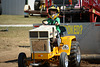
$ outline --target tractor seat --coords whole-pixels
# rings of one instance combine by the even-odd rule
[[[61,26],[59,27],[61,31],[60,36],[65,36],[67,34],[66,29],[64,26]]]

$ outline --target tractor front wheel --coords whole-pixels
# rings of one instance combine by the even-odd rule
[[[63,52],[62,52],[60,56],[59,66],[62,67],[68,67],[68,58],[67,53]]]
[[[26,64],[26,54],[24,53],[20,53],[18,57],[18,67],[27,67]]]

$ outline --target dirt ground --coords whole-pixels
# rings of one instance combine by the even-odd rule
[[[0,25],[5,25],[18,24],[29,24],[38,23],[42,23],[42,20],[45,19],[46,19],[46,17],[42,17],[42,18],[39,16],[31,16],[28,18],[24,18],[24,16],[22,15],[0,15]]]
[[[0,62],[0,67],[18,67],[17,61],[18,55],[20,52],[24,52],[28,55],[26,56],[30,56],[30,52],[29,48],[12,48],[12,50],[8,51],[3,51],[5,52],[2,51],[0,55],[0,59],[1,57]],[[85,61],[81,61],[81,67],[100,67],[100,64],[91,64]],[[52,65],[51,67],[58,67],[53,65]],[[30,67],[31,67],[31,66],[30,65]]]
[[[0,59],[1,57],[0,62],[0,67],[18,67],[17,61],[18,55],[20,52],[24,52],[28,55],[26,56],[30,56],[30,52],[29,48],[12,48],[12,50],[8,51],[3,51],[5,52],[2,51],[0,55]],[[81,61],[81,66],[79,67],[100,67],[100,64],[91,64],[85,61]],[[58,66],[51,65],[51,67],[56,67]],[[31,66],[30,65],[30,67],[31,67]]]
[[[27,27],[29,28],[23,27],[25,28],[20,28],[10,27],[9,29],[8,27],[8,31],[0,31],[0,63],[0,67],[18,67],[17,60],[18,60],[18,56],[20,52],[25,52],[28,58],[29,56],[30,58],[30,49],[29,45],[30,47],[29,37],[29,33],[28,32],[30,31],[27,31],[33,28]],[[81,63],[81,67],[100,67],[100,64],[90,63],[87,61],[83,61],[82,59]],[[0,26],[0,30],[2,29],[6,29],[7,28],[1,28]],[[0,20],[0,24],[2,24],[1,19]],[[9,20],[11,22],[13,22],[13,20]],[[53,67],[57,67],[55,66],[50,66]],[[5,21],[6,22],[7,22],[7,20]],[[6,23],[2,23],[5,24],[6,24]]]

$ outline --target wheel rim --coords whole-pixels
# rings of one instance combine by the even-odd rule
[[[80,62],[81,56],[79,46],[78,48],[77,55],[77,60],[79,64]]]
[[[65,67],[68,67],[68,57],[66,55],[65,60]]]

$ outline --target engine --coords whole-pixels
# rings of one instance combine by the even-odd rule
[[[31,44],[31,52],[33,52],[33,51],[37,53],[44,53],[42,52],[47,53],[51,52],[51,47],[50,46],[51,40],[54,40],[55,39],[57,35],[57,31],[55,26],[47,25],[41,25],[40,27],[33,29],[29,31],[29,35]]]

